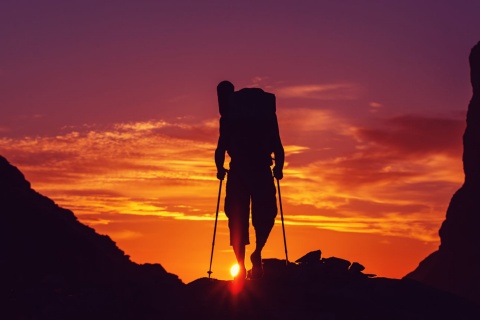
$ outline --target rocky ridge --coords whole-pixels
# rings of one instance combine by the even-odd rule
[[[467,298],[480,304],[480,248],[480,122],[480,41],[471,51],[469,58],[470,68],[470,76],[473,92],[468,108],[466,120],[466,128],[463,138],[463,165],[465,176],[464,184],[453,196],[447,209],[446,218],[439,231],[441,242],[439,249],[423,260],[415,270],[405,276],[406,279],[413,279],[423,283]]]
[[[0,155],[0,216],[2,229],[0,233],[0,318],[5,319],[120,319],[129,314],[177,314],[179,301],[178,294],[184,285],[177,276],[169,273],[159,264],[135,264],[108,236],[97,234],[95,230],[79,222],[71,211],[58,206],[50,199],[34,191],[21,172]]]

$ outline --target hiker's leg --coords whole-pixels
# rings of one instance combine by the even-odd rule
[[[261,263],[261,252],[267,241],[269,235],[273,227],[277,213],[276,196],[276,191],[272,174],[270,168],[269,169],[258,173],[255,185],[254,186],[252,194],[252,223],[254,227],[256,235],[256,247],[251,256],[252,264],[255,266]]]
[[[237,261],[241,270],[245,270],[245,264],[244,260],[245,254],[245,245],[249,244],[249,235],[248,231],[249,227],[250,197],[246,184],[240,173],[231,170],[228,176],[225,203],[225,212],[228,218],[228,224],[230,232],[230,245],[232,245]]]
[[[239,266],[239,274],[243,274],[241,277],[245,278],[246,271],[245,262],[245,245],[240,243],[236,243],[232,245],[233,250],[235,254],[236,259]]]

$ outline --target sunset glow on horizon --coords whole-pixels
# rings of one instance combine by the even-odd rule
[[[468,70],[468,51],[478,40],[479,23],[475,2],[405,2],[388,5],[380,1],[330,3],[322,1],[261,1],[254,11],[245,3],[227,5],[217,0],[203,7],[193,0],[173,3],[127,1],[116,6],[88,1],[67,3],[49,0],[41,4],[31,1],[8,1],[0,5],[4,48],[0,53],[0,80],[3,88],[0,100],[0,154],[21,170],[34,189],[75,213],[80,221],[111,237],[135,262],[161,263],[167,271],[178,275],[185,282],[207,276],[219,183],[213,158],[218,136],[217,83],[228,78],[237,88],[257,86],[276,94],[278,122],[286,156],[282,193],[289,256],[292,261],[313,250],[321,249],[324,257],[335,256],[364,264],[368,273],[397,278],[414,269],[422,259],[439,246],[438,231],[452,195],[463,184],[462,145],[466,109],[471,93]],[[213,261],[213,277],[230,280],[229,267],[236,261],[228,242],[228,228],[223,209],[224,187]],[[264,252],[264,258],[285,258],[279,217]],[[255,237],[252,229],[249,250],[253,250]]]

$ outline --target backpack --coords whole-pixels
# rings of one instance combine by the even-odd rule
[[[220,134],[229,137],[229,144],[228,153],[232,159],[238,159],[241,163],[253,166],[260,164],[272,165],[271,153],[273,152],[274,142],[278,134],[278,124],[276,114],[276,99],[274,94],[266,92],[259,88],[245,88],[227,95],[223,95],[219,92],[218,99],[219,103],[220,121]]]
[[[221,116],[230,119],[261,118],[267,118],[275,115],[276,111],[276,98],[274,94],[266,92],[259,88],[245,88],[223,97],[219,94],[219,111]]]

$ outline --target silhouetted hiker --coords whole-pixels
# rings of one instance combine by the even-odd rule
[[[220,134],[215,155],[215,161],[217,169],[217,179],[223,180],[227,171],[224,167],[225,151],[231,158],[226,188],[225,211],[229,221],[230,239],[240,270],[238,278],[242,279],[246,278],[245,257],[245,247],[249,242],[249,229],[250,203],[252,210],[252,222],[256,236],[256,247],[250,258],[252,263],[252,278],[260,278],[263,274],[261,252],[273,227],[277,211],[274,178],[283,179],[284,151],[281,141],[275,110],[275,96],[258,88],[246,88],[235,92],[233,84],[228,81],[222,81],[217,87],[218,98],[221,116],[220,121]],[[272,175],[272,153],[274,154],[275,164]]]

